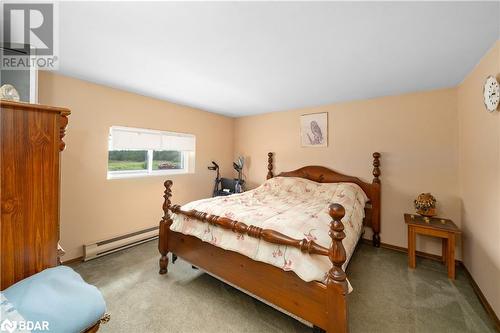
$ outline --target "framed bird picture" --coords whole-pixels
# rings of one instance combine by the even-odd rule
[[[302,147],[328,147],[328,112],[322,113],[305,114],[300,116],[301,144]]]

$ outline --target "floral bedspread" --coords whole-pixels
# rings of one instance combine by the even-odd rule
[[[272,229],[293,238],[313,240],[320,245],[329,248],[332,240],[328,234],[331,220],[327,209],[331,203],[338,203],[344,206],[346,213],[342,221],[344,225],[346,237],[343,241],[347,256],[344,269],[349,261],[363,228],[362,223],[367,196],[358,185],[351,183],[339,183],[323,184],[300,178],[286,177],[275,177],[267,181],[256,189],[235,195],[205,199],[191,202],[183,206],[184,210],[194,209],[214,215],[221,216],[266,229]],[[252,259],[270,264],[287,271],[294,271],[303,281],[325,281],[327,271],[331,268],[331,261],[325,256],[304,254],[299,249],[274,244],[194,220],[180,214],[173,214],[173,223],[170,230],[193,236],[227,250],[235,251]]]

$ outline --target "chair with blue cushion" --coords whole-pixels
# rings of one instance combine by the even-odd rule
[[[96,287],[86,283],[77,272],[66,266],[58,266],[53,268],[49,268],[22,280],[2,291],[2,299],[1,303],[2,315],[0,321],[2,325],[12,325],[16,321],[23,321],[32,323],[31,332],[41,332],[48,330],[41,325],[48,325],[49,332],[56,333],[63,333],[96,332],[101,322],[109,320],[109,316],[105,314],[106,305],[101,293]],[[38,327],[33,327],[34,323],[38,323]],[[10,319],[8,323],[3,322]]]

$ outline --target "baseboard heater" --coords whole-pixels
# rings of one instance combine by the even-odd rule
[[[116,252],[158,238],[158,226],[142,230],[100,241],[84,245],[84,253],[83,260],[85,261],[97,258],[101,256]]]

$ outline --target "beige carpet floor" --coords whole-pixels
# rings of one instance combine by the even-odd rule
[[[189,264],[180,260],[169,266],[169,273],[166,277],[158,274],[158,255],[156,242],[151,242],[91,261],[73,265],[86,281],[97,286],[103,293],[112,320],[101,328],[101,332],[197,332],[246,332],[250,333],[271,332],[313,332],[310,328],[295,320],[200,271],[192,269]],[[494,326],[475,294],[463,271],[458,269],[456,281],[447,280],[445,269],[440,263],[418,258],[416,270],[407,269],[407,255],[395,251],[359,244],[348,268],[348,275],[355,290],[348,297],[350,316],[350,332],[495,332]]]

